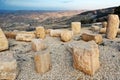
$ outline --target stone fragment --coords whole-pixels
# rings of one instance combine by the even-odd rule
[[[50,70],[51,66],[51,56],[49,50],[43,50],[45,51],[38,52],[35,54],[34,59],[35,64],[36,72],[42,74]]]
[[[106,34],[106,28],[101,28],[99,31],[100,34]]]
[[[0,51],[2,51],[8,49],[9,44],[7,39],[1,28],[0,29]]]
[[[92,26],[91,29],[93,31],[99,31],[100,27],[98,26]]]
[[[72,30],[74,34],[79,34],[81,30],[81,23],[79,22],[72,22],[71,24]]]
[[[46,36],[45,30],[44,27],[39,26],[41,27],[36,27],[36,37],[42,39],[44,39]]]
[[[61,40],[65,42],[66,42],[71,40],[73,36],[73,32],[71,31],[63,31],[61,34]]]
[[[33,39],[32,42],[32,50],[35,51],[39,51],[43,50],[47,48],[47,46],[42,39]]]
[[[102,22],[102,28],[106,28],[107,26],[107,22]]]
[[[53,29],[49,29],[45,30],[46,34],[50,34],[50,31]]]
[[[24,41],[29,42],[33,39],[35,38],[35,34],[33,33],[25,32],[21,32],[23,33],[18,33],[16,36],[16,40],[19,41]]]
[[[102,40],[102,35],[98,34],[93,34],[87,33],[83,33],[82,36],[82,40],[86,41],[90,41],[93,40],[98,44],[102,43],[103,39]]]
[[[10,32],[12,31],[8,32],[9,31],[5,32],[4,32],[6,37],[8,38],[15,39],[17,34],[16,32]]]
[[[50,30],[50,36],[53,37],[60,37],[62,32],[63,32],[63,30],[57,29],[55,30]]]
[[[106,34],[108,39],[115,39],[117,35],[117,32],[119,27],[119,23],[120,23],[118,15],[112,14],[111,13],[108,17],[108,24],[106,30]]]
[[[7,51],[5,52],[0,52],[0,80],[15,80],[16,77],[18,72],[17,67],[17,63],[15,58],[14,60],[13,54],[12,54]]]
[[[99,56],[99,52],[98,45],[93,41],[86,42],[82,41],[77,42],[79,41],[71,43],[72,49],[71,47],[72,50],[70,51],[74,53],[72,53],[73,57],[73,67],[78,70],[82,71],[87,74],[90,75],[94,75],[97,70],[99,69],[100,65]]]

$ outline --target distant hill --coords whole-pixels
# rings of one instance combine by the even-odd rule
[[[24,11],[25,10],[13,11],[0,11],[0,27],[1,27],[8,30],[15,30],[13,29],[20,30],[32,30],[37,26],[44,26],[46,28],[66,28],[70,27],[71,22],[80,22],[84,25],[85,24],[89,24],[93,23],[98,22],[106,21],[107,19],[108,14],[113,14],[115,9],[116,9],[116,7],[112,7],[112,8],[101,9],[97,10],[85,11],[86,10],[66,11],[43,11],[37,10],[39,11],[35,10],[36,11],[32,10]]]
[[[117,7],[113,7],[111,8],[101,9],[97,10],[87,11],[76,15],[71,17],[71,18],[61,21],[63,22],[60,23],[65,22],[65,24],[70,24],[71,22],[78,21],[82,22],[83,24],[88,23],[92,23],[97,22],[106,21],[107,19],[108,14],[113,14],[114,13],[114,9]]]

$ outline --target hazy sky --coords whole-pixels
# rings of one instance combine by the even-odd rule
[[[58,9],[65,10],[71,10],[75,9],[73,10],[84,9],[94,9],[105,8],[109,7],[118,6],[120,5],[120,0],[0,0],[0,9],[7,10],[60,10]]]

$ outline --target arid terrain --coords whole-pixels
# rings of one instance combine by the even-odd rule
[[[94,33],[88,28],[82,28],[81,34],[74,36],[72,40],[68,42],[62,42],[59,37],[50,37],[48,34],[45,40],[44,41],[48,44],[50,51],[50,52],[52,59],[52,66],[51,70],[46,73],[42,75],[36,73],[34,63],[34,57],[35,53],[31,48],[31,42],[23,42],[17,41],[13,39],[9,39],[10,47],[10,49],[8,49],[12,52],[10,53],[14,53],[14,56],[18,63],[18,66],[20,70],[16,80],[119,80],[120,78],[120,42],[120,36],[113,40],[106,39],[104,34],[102,35],[103,37],[103,43],[99,45],[100,55],[100,67],[98,71],[96,72],[94,76],[90,76],[85,74],[84,73],[73,68],[73,61],[71,53],[65,48],[67,48],[66,46],[72,42],[79,41],[77,42],[81,41],[80,36],[83,32]]]
[[[79,10],[81,11],[24,11],[26,12],[22,11],[18,11],[7,13],[1,13],[0,16],[0,26],[5,29],[8,30],[32,30],[37,26],[44,26],[46,28],[52,28],[57,26],[62,25],[66,27],[65,23],[64,25],[63,23],[65,22],[60,23],[61,21],[71,18],[71,16],[73,16],[79,14],[83,12],[83,10]]]
[[[109,8],[111,9],[108,9],[92,11],[85,12],[84,10],[78,11],[72,11],[44,12],[35,12],[33,11],[24,13],[24,11],[14,13],[1,13],[0,16],[0,26],[3,30],[4,31],[11,31],[15,30],[22,31],[31,31],[35,30],[35,27],[40,26],[44,26],[46,30],[47,29],[69,29],[71,28],[70,23],[73,22],[81,21],[82,25],[82,28],[80,34],[74,35],[71,41],[67,42],[62,42],[60,38],[58,37],[52,37],[48,34],[44,40],[48,46],[48,47],[50,51],[52,62],[52,66],[50,70],[44,74],[42,74],[36,73],[34,63],[34,57],[35,53],[32,49],[31,46],[31,42],[17,41],[14,39],[8,39],[9,43],[9,51],[14,54],[14,58],[17,60],[19,72],[17,76],[16,80],[120,80],[120,35],[116,35],[118,36],[113,40],[107,39],[105,34],[101,34],[103,38],[103,42],[97,46],[99,46],[100,55],[99,60],[100,58],[100,67],[98,71],[96,72],[94,76],[90,76],[80,71],[73,68],[73,60],[72,55],[67,49],[67,45],[71,43],[76,41],[78,42],[82,41],[81,36],[82,33],[90,33],[99,34],[99,32],[90,30],[93,24],[94,23],[104,21],[108,20],[107,19],[107,15],[114,12],[112,12],[114,8]],[[103,16],[97,14],[102,14],[107,13]],[[96,25],[100,27],[101,27],[101,24]]]
[[[83,25],[84,23],[86,27],[89,24],[99,22],[106,21],[107,19],[107,15],[110,14],[114,13],[114,11],[115,7],[112,8],[102,9],[89,11],[85,10],[68,11],[1,11],[0,14],[0,27],[1,27],[6,30],[25,30],[30,31],[34,30],[36,26],[44,26],[46,28],[50,28],[54,29],[59,28],[68,28],[70,27],[70,23],[73,22],[82,22]]]

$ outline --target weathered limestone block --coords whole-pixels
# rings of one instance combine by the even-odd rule
[[[0,55],[0,80],[15,80],[16,77],[18,72],[17,67],[17,63],[15,59],[14,59],[12,54],[7,52],[1,52]]]
[[[43,50],[45,51],[37,52],[34,57],[35,66],[37,73],[43,74],[44,73],[50,70],[51,66],[51,56],[49,50]]]
[[[98,26],[92,26],[91,29],[93,31],[99,31],[100,27]]]
[[[0,29],[0,51],[2,51],[8,49],[8,45],[9,45],[8,41],[1,28]]]
[[[33,39],[32,42],[32,47],[33,51],[39,51],[43,50],[47,48],[47,46],[42,39]]]
[[[35,38],[35,34],[34,33],[24,32],[22,33],[18,33],[16,36],[16,40],[20,41],[24,41],[29,42],[33,39]]]
[[[103,41],[102,36],[103,35],[97,34],[93,34],[87,33],[83,33],[82,36],[82,40],[86,41],[90,41],[93,40],[98,44],[99,44]]]
[[[79,22],[72,22],[71,24],[72,30],[74,34],[79,34],[81,30],[81,23]]]
[[[65,30],[56,29],[58,30],[50,30],[50,36],[53,37],[60,37],[62,32]]]
[[[4,32],[6,37],[8,38],[15,39],[17,34],[16,32]]]
[[[119,19],[118,15],[112,14],[108,16],[108,23],[106,31],[106,34],[108,39],[112,39],[116,38],[117,33],[119,26]]]
[[[44,27],[36,27],[36,36],[41,39],[43,39],[47,36],[46,35]]]
[[[65,42],[70,41],[72,39],[73,35],[73,31],[63,31],[61,34],[61,40]]]
[[[99,33],[101,34],[105,34],[106,32],[106,28],[100,28]]]
[[[82,41],[78,42],[70,43],[73,44],[72,47],[73,51],[72,49],[73,55],[73,67],[78,70],[82,71],[87,74],[90,75],[94,75],[97,70],[98,70],[100,66],[99,57],[99,52],[98,45],[93,41],[86,42]]]
[[[107,27],[107,22],[102,22],[102,27],[105,28]]]

